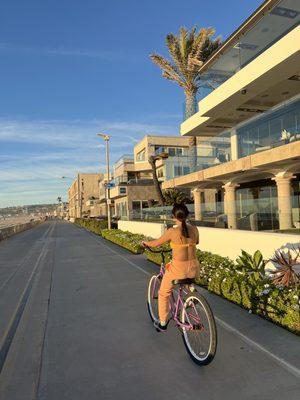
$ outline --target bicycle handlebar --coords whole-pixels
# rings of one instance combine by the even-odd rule
[[[172,251],[172,249],[164,250],[165,249],[158,250],[154,250],[150,247],[146,245],[143,245],[143,247],[153,253],[167,253]]]

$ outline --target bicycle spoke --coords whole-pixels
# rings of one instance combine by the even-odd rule
[[[212,314],[207,303],[199,296],[191,295],[185,302],[182,312],[182,322],[190,326],[188,327],[183,327],[183,337],[188,351],[195,362],[205,364],[213,357],[215,351],[216,341],[216,334],[214,322]]]

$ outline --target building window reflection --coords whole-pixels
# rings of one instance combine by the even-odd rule
[[[239,148],[239,157],[242,157],[289,143],[300,139],[300,121],[299,117],[300,113],[300,100],[296,101],[296,102],[286,105],[271,113],[262,117],[255,121],[237,129]]]

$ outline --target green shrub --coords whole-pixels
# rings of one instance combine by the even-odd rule
[[[146,249],[145,250],[144,252],[148,260],[153,262],[156,264],[160,265],[162,262],[162,258],[161,253],[153,253],[150,251]],[[167,252],[164,256],[165,256],[165,262],[167,263],[171,261],[171,252]],[[170,251],[170,246],[169,244],[165,244],[159,247],[159,249],[161,249]],[[147,240],[151,240],[150,238]],[[154,249],[154,250],[158,250],[158,249]]]
[[[210,280],[216,274],[222,274],[220,273],[226,274],[233,270],[235,264],[228,258],[213,254],[209,252],[197,250],[197,257],[199,261],[200,265],[199,271],[196,280],[197,283],[202,286],[207,287]]]
[[[86,218],[76,218],[75,221],[76,224],[85,228],[92,232],[97,234],[101,236],[102,232],[103,229],[107,229],[107,221],[103,220],[92,219]]]
[[[263,274],[262,264],[263,262],[261,254],[257,252],[253,257],[244,251],[237,264],[228,258],[217,255],[207,252],[197,250],[197,257],[200,263],[199,273],[196,280],[198,284],[234,303],[239,305],[284,327],[297,334],[300,334],[299,302],[300,294],[300,288],[279,288],[271,284]],[[119,230],[102,230],[101,233],[103,237],[137,254],[142,252],[141,242],[150,240],[152,239],[140,234],[134,234]],[[157,264],[161,264],[161,255],[145,250],[147,259]],[[166,253],[166,263],[171,259],[171,253]],[[169,249],[169,245],[163,245],[162,248]],[[245,259],[245,264],[241,261]]]
[[[145,240],[145,236],[138,234],[133,234],[129,232],[120,230],[119,229],[109,230],[107,229],[102,231],[102,237],[108,240],[125,248],[133,253],[138,254],[142,253],[143,250],[141,244],[141,240]]]

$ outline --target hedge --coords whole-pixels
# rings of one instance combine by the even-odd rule
[[[102,237],[120,246],[125,248],[135,254],[139,254],[143,252],[143,247],[142,249],[141,242],[142,240],[146,240],[144,235],[137,234],[133,234],[127,231],[124,231],[117,229],[112,230],[106,229],[102,231]]]
[[[300,321],[299,306],[300,288],[277,287],[271,284],[267,277],[263,277],[254,284],[248,273],[239,270],[237,264],[228,258],[213,254],[209,252],[197,250],[197,257],[200,263],[200,268],[196,281],[199,285],[224,298],[249,310],[249,312],[257,314],[288,329],[296,334],[300,334]],[[102,230],[102,237],[125,248],[136,254],[140,254],[143,251],[140,244],[144,240],[150,240],[152,239],[140,234],[133,234],[127,231],[115,230]],[[149,260],[157,264],[161,264],[161,258],[160,254],[154,254],[146,250],[145,253]],[[166,261],[170,261],[170,253],[166,253]],[[168,244],[161,247],[168,249]]]
[[[91,231],[92,232],[97,234],[101,236],[102,235],[102,231],[103,229],[107,229],[107,221],[103,220],[92,219],[88,218],[76,218],[75,221],[76,224],[85,228]]]

